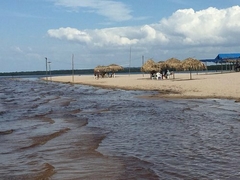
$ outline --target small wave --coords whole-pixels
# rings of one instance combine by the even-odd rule
[[[88,124],[88,120],[89,119],[85,118],[72,117],[68,116],[70,117],[64,116],[64,120],[68,122],[77,124],[78,126],[76,127],[82,127],[87,125]]]
[[[54,173],[55,175],[54,166],[52,166],[52,165],[48,163],[45,163],[42,165],[41,172],[37,173],[34,178],[34,179],[38,180],[49,179]]]
[[[1,116],[9,112],[10,111],[0,111],[0,116]]]
[[[12,129],[4,131],[0,131],[0,135],[5,135],[13,133],[14,130]]]
[[[34,172],[29,173],[25,172],[21,173],[21,172],[13,174],[9,174],[6,176],[2,176],[1,179],[12,180],[45,180],[50,179],[50,178],[54,173],[55,175],[55,169],[52,165],[48,163],[44,163],[39,169],[40,170],[34,170]]]
[[[50,140],[55,138],[65,133],[70,130],[70,128],[67,128],[60,130],[54,133],[47,135],[34,137],[32,138],[33,142],[30,146],[28,146],[20,148],[20,149],[24,150],[25,149],[33,148],[40,145],[44,145],[46,143]]]
[[[82,112],[81,111],[81,109],[76,109],[71,111],[70,112],[70,113],[75,114]]]
[[[55,122],[52,118],[45,116],[48,114],[44,114],[40,115],[36,115],[33,117],[27,118],[30,119],[38,119],[44,122],[47,122],[51,124],[54,124]]]
[[[152,170],[153,164],[150,163],[146,161],[141,160],[135,157],[117,157],[119,158],[122,160],[123,160],[125,167],[125,172],[124,176],[123,176],[119,178],[120,180],[131,179],[142,179],[155,180],[159,180],[159,176]]]

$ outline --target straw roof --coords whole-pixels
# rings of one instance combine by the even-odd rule
[[[111,71],[117,72],[115,71],[117,71],[125,69],[121,66],[116,64],[111,64],[107,66],[108,70]]]
[[[158,64],[151,59],[147,60],[141,68],[142,73],[143,72],[147,72],[158,71],[159,69]]]
[[[94,70],[95,71],[106,72],[108,67],[106,66],[102,66],[98,65],[100,66],[95,67]]]
[[[182,66],[184,70],[201,70],[206,69],[206,66],[200,61],[196,59],[192,58],[188,58],[182,61]]]
[[[107,72],[114,71],[114,72],[125,69],[123,67],[116,64],[111,64],[107,66],[100,66],[100,65],[94,68],[94,71]]]
[[[171,58],[165,61],[165,62],[168,66],[170,68],[177,70],[181,70],[182,68],[182,64],[180,60],[175,58]]]
[[[163,61],[159,61],[157,64],[158,68],[158,71],[160,71],[164,69],[168,69],[169,67],[167,63]]]

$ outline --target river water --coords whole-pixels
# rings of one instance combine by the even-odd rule
[[[0,179],[85,179],[89,180],[100,179],[118,180],[129,179],[177,179],[240,179],[240,104],[230,100],[211,99],[203,100],[147,99],[140,96],[154,94],[155,92],[114,90],[78,85],[55,83],[51,82],[47,83],[37,79],[22,79],[0,78]]]

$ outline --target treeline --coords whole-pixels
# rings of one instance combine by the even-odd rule
[[[0,76],[26,76],[31,75],[42,76],[46,75],[46,71],[24,71],[22,72],[8,72],[0,73]],[[75,71],[74,69],[74,74],[79,75],[89,74],[93,74],[94,72],[94,70],[92,69],[76,69]],[[73,71],[71,70],[52,70],[51,73],[51,75],[69,75],[73,73]],[[140,67],[132,67],[131,69],[130,67],[130,72],[134,72],[136,73],[141,72],[140,69]],[[124,70],[123,71],[119,71],[119,73],[127,73],[129,72],[129,68],[124,68]],[[50,75],[50,73],[48,70],[48,75]]]
[[[213,65],[207,66],[207,70],[214,71],[227,70],[231,70],[229,69],[234,70],[234,66],[232,65],[230,66],[225,64],[219,65],[221,64],[217,65]]]
[[[25,71],[23,72],[8,72],[0,73],[0,76],[26,76],[31,75],[42,76],[46,75],[46,71]],[[233,68],[225,65],[211,65],[206,67],[208,68],[206,69],[213,71],[225,70],[229,70]],[[75,71],[74,69],[74,74],[78,75],[93,74],[94,69],[76,69]],[[72,70],[52,70],[51,73],[51,75],[70,75],[72,74]],[[139,73],[141,72],[141,68],[139,67],[132,67],[131,69],[130,67],[130,72],[133,73]],[[123,71],[119,71],[118,73],[129,73],[129,68],[127,67],[126,69],[125,67]],[[50,73],[51,72],[48,72],[48,76]]]

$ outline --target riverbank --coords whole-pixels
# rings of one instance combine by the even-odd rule
[[[233,72],[231,73],[192,73],[192,80],[189,73],[176,73],[174,78],[160,80],[152,79],[151,80],[149,74],[137,74],[123,75],[117,74],[115,78],[103,78],[95,79],[93,75],[73,76],[61,76],[51,77],[51,80],[57,82],[70,83],[74,83],[93,86],[104,88],[120,89],[131,90],[137,90],[158,91],[159,93],[151,97],[158,98],[156,97],[165,98],[210,98],[231,99],[235,99],[236,101],[240,101],[240,83],[239,72]],[[50,78],[47,79],[50,80]]]

